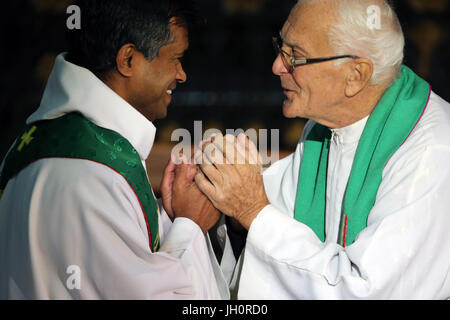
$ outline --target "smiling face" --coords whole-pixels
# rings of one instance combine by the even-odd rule
[[[138,52],[133,56],[134,69],[136,70],[136,74],[131,79],[130,91],[128,95],[129,102],[141,113],[150,120],[165,118],[167,114],[167,110],[172,98],[172,93],[178,83],[184,83],[187,78],[180,61],[188,47],[188,32],[186,27],[180,24],[171,23],[170,28],[174,41],[160,48],[157,56],[149,62],[142,53]]]
[[[333,61],[310,64],[296,67],[292,73],[285,67],[279,55],[273,63],[273,73],[279,76],[285,97],[283,105],[283,115],[289,118],[298,117],[307,118],[326,125],[335,122],[335,117],[345,98],[345,73],[341,66],[336,66]],[[319,4],[309,5],[296,5],[292,10],[280,33],[283,43],[282,49],[296,59],[327,57],[335,55],[329,44],[327,34],[331,23],[335,23],[332,8],[329,4]]]

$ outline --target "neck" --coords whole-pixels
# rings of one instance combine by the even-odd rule
[[[335,108],[336,112],[334,117],[326,122],[327,123],[320,123],[332,129],[337,129],[345,127],[355,123],[368,116],[372,113],[385,92],[387,88],[384,86],[369,86],[353,97],[346,97],[344,102]]]
[[[124,79],[116,74],[115,71],[113,71],[105,75],[99,76],[100,80],[104,82],[108,87],[118,95],[128,102],[127,96],[126,93],[126,88]]]

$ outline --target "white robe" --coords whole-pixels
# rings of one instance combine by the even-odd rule
[[[211,248],[210,242],[205,237],[197,224],[186,218],[178,218],[172,223],[160,207],[160,231],[161,248],[157,253],[151,253],[145,219],[137,198],[125,179],[107,166],[87,160],[51,158],[33,162],[8,182],[0,202],[0,299],[229,299],[229,292]],[[97,78],[90,71],[67,62],[61,54],[56,60],[39,108],[26,122],[56,118],[73,111],[78,111],[97,125],[116,131],[127,139],[137,151],[144,167],[154,141],[156,127]]]
[[[406,141],[391,158],[384,169],[375,204],[369,215],[367,227],[360,232],[354,243],[344,248],[337,243],[343,198],[357,145],[368,118],[344,128],[333,130],[329,156],[326,202],[326,240],[323,244],[309,227],[293,219],[299,170],[305,139],[314,123],[308,122],[295,153],[275,163],[264,172],[264,185],[270,204],[261,211],[250,226],[245,249],[234,272],[232,287],[240,299],[448,299],[450,295],[450,105],[432,92],[425,114]],[[222,264],[228,271],[235,262],[230,250],[225,250]],[[233,273],[229,271],[225,274],[230,279]]]

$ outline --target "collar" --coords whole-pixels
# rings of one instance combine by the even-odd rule
[[[348,126],[342,128],[334,129],[330,129],[332,133],[332,137],[340,144],[345,144],[357,142],[360,138],[368,120],[369,116],[366,117]]]
[[[71,112],[77,111],[97,125],[117,132],[130,142],[143,160],[147,158],[152,148],[156,132],[156,127],[133,107],[111,89],[90,71],[69,62],[65,59],[66,52],[57,56],[54,67],[49,78],[39,108],[26,120],[27,124],[40,120],[54,119]]]

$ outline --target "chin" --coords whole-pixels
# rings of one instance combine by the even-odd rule
[[[168,114],[157,114],[159,115],[155,115],[151,121],[160,120],[165,119],[167,115]]]
[[[297,99],[292,101],[285,100],[283,104],[283,113],[284,117],[289,118],[299,118],[310,119],[311,113],[309,109],[307,104],[302,100]]]
[[[163,105],[161,104],[157,106],[153,104],[153,105],[148,106],[146,110],[148,110],[147,115],[152,115],[150,116],[146,116],[144,113],[144,116],[151,121],[164,119],[167,115],[168,105]]]
[[[282,112],[284,117],[289,118],[294,118],[299,117],[298,112],[295,112],[294,108],[290,105],[290,106],[283,105],[283,110]]]
[[[283,116],[286,118],[290,118],[290,119],[298,117],[296,115],[286,112],[283,111]]]
[[[167,117],[167,107],[163,109],[163,111],[162,109],[160,113],[156,115],[156,119],[163,119]]]

